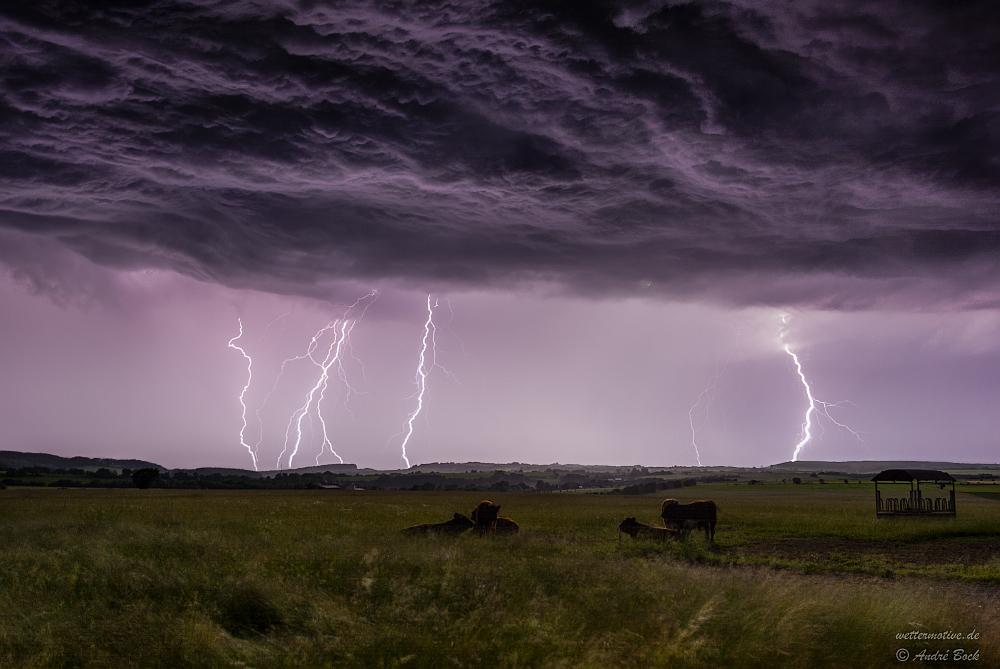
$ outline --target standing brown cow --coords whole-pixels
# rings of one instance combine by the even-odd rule
[[[686,523],[694,523],[697,528],[705,530],[707,540],[714,541],[715,528],[717,523],[717,507],[713,500],[702,500],[683,505],[677,499],[665,499],[661,506],[661,514],[665,528],[684,529]]]

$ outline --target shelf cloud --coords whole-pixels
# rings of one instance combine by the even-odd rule
[[[309,295],[329,281],[395,282],[416,287],[453,286],[467,289],[544,282],[581,295],[664,295],[740,305],[777,304],[846,309],[884,305],[995,306],[1000,245],[1000,80],[995,36],[1000,21],[990,2],[928,3],[628,2],[338,3],[336,8],[310,2],[163,2],[111,2],[98,9],[44,1],[4,8],[0,23],[0,235],[40,237],[113,269],[165,268],[224,285]],[[1,260],[26,272],[40,260],[10,246]]]

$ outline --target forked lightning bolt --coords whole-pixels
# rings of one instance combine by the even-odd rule
[[[246,358],[248,366],[248,379],[243,389],[239,398],[242,408],[242,418],[243,424],[240,433],[240,439],[241,445],[247,449],[252,459],[255,471],[257,471],[257,460],[255,451],[245,441],[245,431],[247,426],[245,396],[251,384],[252,378],[252,360],[243,348],[234,343],[243,336],[242,320],[238,317],[239,329],[239,334],[228,342],[228,347],[232,348],[239,351]]]
[[[863,444],[867,445],[862,437],[850,427],[839,422],[830,415],[829,408],[842,406],[843,402],[829,403],[816,399],[812,393],[811,387],[805,375],[800,361],[797,355],[791,348],[790,344],[785,343],[782,348],[791,358],[795,366],[797,374],[802,384],[809,402],[801,429],[801,437],[794,449],[791,461],[796,462],[802,450],[812,439],[813,414],[824,416],[839,428],[848,431]],[[788,315],[781,315],[782,325],[787,324]],[[785,335],[784,327],[779,336],[782,340]]]
[[[285,360],[273,387],[268,396],[273,393],[288,363],[307,358],[320,369],[319,379],[307,394],[304,404],[292,414],[287,428],[283,449],[278,459],[277,469],[281,468],[282,459],[287,451],[292,425],[295,425],[295,442],[287,465],[291,469],[293,460],[298,451],[302,436],[301,424],[303,419],[309,412],[317,393],[315,412],[322,428],[323,440],[320,451],[316,457],[316,465],[328,446],[331,453],[343,464],[343,460],[333,448],[328,435],[326,423],[322,413],[322,403],[329,380],[329,373],[332,366],[336,365],[338,376],[348,389],[348,399],[353,389],[349,382],[342,361],[342,354],[345,348],[350,348],[350,335],[355,325],[362,320],[368,309],[378,297],[378,291],[373,291],[345,308],[344,319],[330,322],[316,333],[312,338],[305,354]],[[315,356],[321,336],[331,329],[334,334],[334,341],[330,345],[322,361],[318,360]],[[347,318],[348,314],[364,301],[373,298],[364,305],[360,315],[355,318]]]
[[[705,406],[705,415],[707,420],[708,413],[714,401],[717,388],[720,380],[725,374],[732,359],[734,352],[730,351],[720,371],[718,359],[716,363],[716,372],[709,380],[705,388],[700,394],[695,403],[689,408],[689,425],[691,432],[691,439],[690,446],[694,449],[698,465],[703,467],[700,455],[700,451],[696,439],[695,412],[704,400]],[[738,327],[735,334],[736,338],[735,353],[739,355],[740,345],[740,331]]]
[[[346,339],[354,325],[355,321],[351,320],[346,320],[333,323],[332,327],[324,328],[321,332],[327,329],[333,329],[335,334],[334,340],[330,345],[322,362],[313,357],[316,348],[312,345],[307,355],[311,361],[321,369],[321,374],[316,383],[308,393],[304,404],[293,414],[286,432],[286,446],[279,458],[279,468],[281,462],[281,458],[287,450],[287,435],[294,422],[296,436],[293,449],[288,459],[288,467],[292,468],[292,463],[302,439],[302,420],[309,412],[316,396],[316,412],[323,431],[323,443],[320,456],[329,444],[331,452],[343,463],[342,459],[333,449],[328,436],[320,405],[329,381],[329,371],[332,365],[339,363]],[[313,343],[317,340],[314,336]]]
[[[694,404],[690,407],[688,415],[691,434],[691,440],[690,444],[694,449],[698,466],[702,466],[699,450],[696,439],[696,432],[694,416],[695,411],[701,404],[704,399],[706,406],[705,411],[707,413],[712,403],[713,397],[719,380],[725,372],[728,365],[728,360],[727,364],[710,379],[706,387],[701,393]]]
[[[240,433],[240,442],[250,454],[256,471],[258,467],[257,453],[264,437],[263,422],[260,413],[273,393],[277,390],[278,384],[289,363],[308,358],[320,371],[319,379],[308,393],[304,405],[294,412],[286,429],[284,447],[278,459],[278,469],[281,469],[282,461],[288,450],[291,430],[294,424],[296,437],[292,452],[288,460],[289,468],[298,450],[302,436],[302,422],[313,406],[322,428],[323,442],[316,460],[318,466],[319,459],[327,449],[343,464],[343,460],[333,448],[322,412],[322,403],[329,381],[330,370],[336,365],[337,375],[348,389],[348,400],[354,391],[348,380],[347,374],[342,364],[342,353],[350,347],[350,336],[354,327],[364,316],[368,308],[378,297],[378,291],[373,291],[350,305],[338,305],[344,308],[344,317],[330,322],[313,335],[305,354],[286,359],[282,364],[274,385],[256,410],[257,421],[260,428],[260,435],[255,445],[251,447],[244,439],[247,425],[245,396],[252,382],[252,360],[248,353],[235,343],[243,336],[242,320],[238,319],[240,331],[238,335],[229,341],[228,346],[239,351],[248,361],[248,380],[239,397],[243,412],[243,423]],[[320,360],[316,355],[322,336],[332,329],[334,336],[333,343],[324,348],[326,352]],[[361,303],[365,303],[361,314],[355,317],[348,317]],[[288,316],[288,312],[269,324],[265,332],[276,322]]]
[[[264,438],[260,413],[276,390],[288,364],[294,362],[308,358],[313,364],[322,367],[322,363],[317,363],[313,355],[319,344],[319,339],[328,331],[336,327],[339,321],[331,321],[314,334],[304,354],[285,359],[282,364],[273,386],[267,394],[256,412],[258,422],[261,426],[261,433],[257,445],[258,447]],[[292,425],[302,408],[298,408],[292,415],[285,433],[285,438],[283,449],[279,455],[276,468],[280,470],[282,460],[288,448],[289,435]],[[304,406],[307,410],[309,402]]]

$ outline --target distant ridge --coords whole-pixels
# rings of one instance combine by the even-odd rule
[[[172,470],[152,462],[135,459],[123,459],[57,456],[45,453],[34,453],[0,450],[0,469],[18,469],[26,467],[47,467],[51,469],[72,469],[95,470],[99,468],[113,469],[154,467],[163,471],[182,471],[203,476],[213,474],[250,476],[256,478],[281,474],[330,472],[334,474],[362,475],[440,473],[542,472],[548,470],[592,474],[620,474],[639,469],[644,476],[665,473],[730,472],[734,473],[767,470],[806,472],[842,472],[848,474],[876,473],[888,469],[931,469],[949,471],[976,470],[1000,470],[1000,464],[939,462],[935,461],[809,461],[785,462],[763,467],[708,466],[677,465],[670,467],[636,465],[585,465],[565,463],[537,464],[514,462],[506,463],[468,462],[462,463],[438,462],[415,465],[407,469],[381,469],[359,468],[353,464],[332,464],[283,470],[257,471],[225,467],[179,468]]]
[[[923,469],[947,471],[952,470],[965,470],[1000,469],[1000,464],[979,464],[927,461],[846,461],[842,462],[820,461],[801,461],[793,462],[790,461],[773,465],[768,469],[773,469],[793,471],[831,471],[860,474],[869,473],[876,473],[888,469]]]
[[[88,470],[101,468],[116,469],[130,468],[137,469],[152,467],[165,470],[165,468],[151,462],[134,459],[124,459],[94,458],[78,456],[72,457],[65,457],[42,453],[32,453],[12,451],[0,451],[0,468],[18,469],[28,467],[47,467],[53,469],[69,469],[74,468]]]

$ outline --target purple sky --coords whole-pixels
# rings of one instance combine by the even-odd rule
[[[282,360],[304,354],[312,335],[373,289],[380,292],[355,327],[320,405],[332,446],[345,462],[397,468],[414,392],[428,294],[435,295],[439,368],[433,368],[407,450],[411,462],[468,460],[542,462],[763,465],[791,459],[808,402],[784,344],[798,355],[817,399],[839,404],[815,430],[802,459],[937,459],[998,462],[994,404],[1000,395],[1000,67],[995,3],[677,2],[513,2],[460,6],[404,2],[390,5],[165,1],[111,4],[102,12],[39,1],[0,12],[0,449],[151,459],[165,466],[254,466],[240,438],[246,360],[226,343],[245,327],[241,344],[254,360],[244,441],[256,446],[260,469],[289,466],[288,422],[319,378],[319,368],[305,360],[291,362],[275,387]],[[319,415],[312,410],[292,466],[314,465],[322,445]]]

